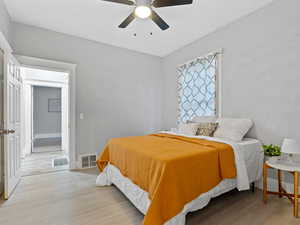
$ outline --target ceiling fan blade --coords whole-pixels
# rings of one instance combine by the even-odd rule
[[[151,18],[155,24],[156,23],[159,26],[161,30],[165,30],[169,28],[169,26],[156,12],[152,10],[152,13]]]
[[[134,2],[129,0],[101,0],[104,1],[116,3],[130,5],[134,5]]]
[[[192,4],[193,2],[193,0],[155,0],[153,3],[153,7],[158,8],[163,7],[176,6],[181,5]]]
[[[134,12],[130,14],[119,26],[119,28],[125,28],[135,19],[135,15]]]

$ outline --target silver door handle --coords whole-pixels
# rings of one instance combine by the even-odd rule
[[[15,130],[11,130],[7,129],[9,130],[1,129],[0,130],[0,135],[6,135],[15,133]]]

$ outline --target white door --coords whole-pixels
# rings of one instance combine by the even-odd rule
[[[4,196],[7,200],[19,182],[21,178],[21,144],[20,140],[21,136],[21,121],[20,117],[21,105],[21,95],[22,81],[19,64],[13,56],[9,54],[5,54],[4,61],[4,75],[2,79],[3,88],[1,88],[3,91],[3,123],[0,133],[2,135],[4,142]]]

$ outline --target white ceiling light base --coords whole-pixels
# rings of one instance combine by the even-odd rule
[[[151,13],[151,9],[148,6],[142,5],[138,6],[135,9],[135,13],[136,17],[143,19],[146,19],[150,17],[152,12]]]

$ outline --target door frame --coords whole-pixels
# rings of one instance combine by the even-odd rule
[[[30,126],[25,126],[26,130],[25,132],[30,135],[24,134],[26,139],[24,148],[23,152],[25,152],[25,156],[32,153],[33,147],[33,126],[34,128],[33,121],[33,115],[34,111],[33,98],[34,94],[33,91],[33,87],[37,86],[42,87],[48,87],[59,88],[61,91],[61,99],[62,105],[61,122],[62,144],[62,148],[64,152],[68,154],[70,160],[69,142],[70,140],[69,134],[70,134],[68,126],[70,123],[70,119],[68,115],[70,105],[69,102],[69,82],[65,82],[45,81],[41,81],[33,80],[29,79],[24,81],[25,89],[24,87],[25,93],[22,94],[26,99],[26,106],[30,109],[24,121],[29,121]]]
[[[76,145],[76,71],[77,65],[75,64],[45,59],[38,58],[34,57],[19,55],[14,55],[20,63],[22,67],[52,71],[60,72],[64,72],[69,74],[69,82],[68,86],[69,102],[69,109],[68,113],[69,117],[69,125],[68,129],[69,137],[69,145],[68,152],[69,150],[70,169],[77,169],[77,159],[78,155]],[[36,81],[40,84],[45,83],[44,81]]]

